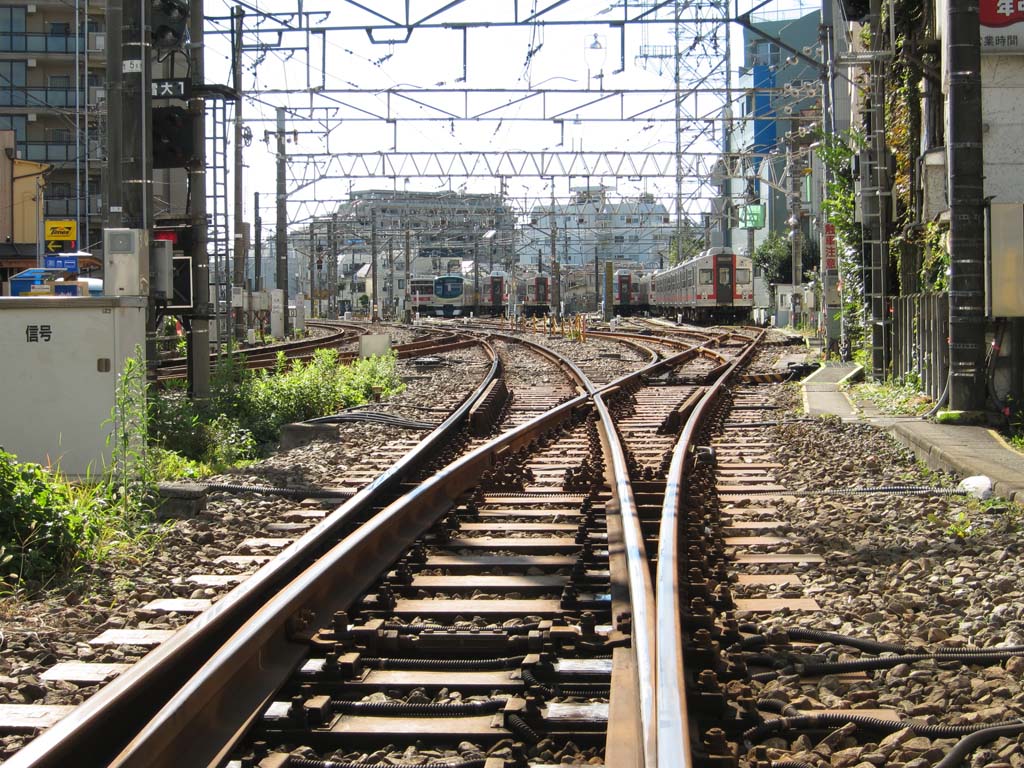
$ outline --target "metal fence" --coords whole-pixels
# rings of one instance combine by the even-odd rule
[[[949,314],[948,293],[925,293],[897,297],[892,300],[892,357],[893,375],[896,380],[903,381],[909,378],[916,378],[920,383],[922,391],[933,399],[938,399],[944,390],[949,368]]]

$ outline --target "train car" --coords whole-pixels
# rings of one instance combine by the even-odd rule
[[[434,276],[415,276],[410,278],[410,299],[412,311],[423,315],[432,314],[431,307],[433,302],[434,288]]]
[[[508,302],[507,298],[510,284],[506,272],[495,270],[481,279],[478,315],[501,316]]]
[[[459,317],[466,313],[467,301],[465,279],[462,275],[448,274],[435,277],[432,302],[430,306],[431,314],[440,317]]]
[[[614,271],[613,278],[613,304],[612,309],[614,314],[625,317],[642,313],[648,311],[649,277],[640,271],[624,269]]]
[[[548,315],[550,308],[550,278],[547,273],[541,272],[528,275],[523,281],[525,292],[521,302],[522,314],[528,317]]]
[[[651,305],[656,311],[670,316],[681,315],[684,319],[698,321],[723,320],[749,320],[753,304],[752,260],[749,256],[737,255],[729,248],[716,247],[707,250],[695,257],[664,271],[656,273],[651,280]]]

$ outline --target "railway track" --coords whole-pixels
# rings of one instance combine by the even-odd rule
[[[394,467],[390,466],[397,455],[378,458],[384,465],[378,464],[377,471],[387,464],[387,469],[382,475],[374,479],[378,472],[372,469],[368,474],[365,468],[357,471],[367,473],[363,476],[356,477],[349,473],[347,480],[340,481],[331,489],[338,493],[340,489],[343,494],[325,494],[326,498],[319,498],[318,503],[311,498],[297,507],[293,513],[272,522],[264,537],[257,536],[247,540],[243,555],[224,558],[232,561],[229,565],[245,567],[271,560],[271,555],[285,547],[296,537],[315,523],[318,528],[322,528],[326,525],[333,526],[330,521],[340,515],[330,513],[331,498],[336,498],[335,505],[340,501],[339,496],[356,496],[350,502],[357,504],[360,497],[370,495],[376,498],[382,496],[376,490],[385,484],[397,489],[408,473],[403,473],[403,465],[411,462],[398,461]],[[198,610],[204,610],[202,624],[216,626],[221,633],[233,621],[231,617],[223,614],[238,615],[238,606],[232,607],[233,603],[242,602],[253,599],[251,594],[246,596],[247,592],[254,592],[265,588],[247,582],[243,587],[231,592],[216,604],[216,610],[210,611],[209,600],[159,600],[160,606],[150,606],[151,608],[178,616],[179,620]],[[162,656],[168,656],[175,659],[186,658],[190,652],[194,652],[205,643],[211,643],[209,627],[203,634],[205,639],[189,639],[183,635],[176,636],[174,643],[164,639],[170,633],[165,630],[160,631],[138,632],[136,637],[129,631],[120,630],[110,633],[109,642],[129,643],[141,642],[140,648],[151,646],[155,642],[164,641],[163,645],[151,653],[155,664],[160,665]],[[103,714],[93,716],[86,712],[78,712],[64,720],[59,728],[53,731],[53,738],[58,738],[57,731],[68,728],[75,731],[81,728],[89,729],[94,721],[110,716],[110,712],[125,711],[125,705],[104,705],[103,698],[106,694],[117,698],[115,690],[119,684],[126,684],[133,675],[123,674],[115,683],[104,690],[92,707]],[[272,560],[256,573],[260,576],[254,581],[269,584],[282,578],[281,573],[295,567],[297,552],[301,547],[290,547],[284,556]],[[199,574],[189,580],[191,584],[207,587],[209,592],[212,588],[223,589],[241,580],[230,575],[207,575]],[[161,672],[133,673],[141,676],[147,689],[144,694],[139,694],[142,699],[152,698],[160,693],[154,694],[154,683],[161,680]],[[472,415],[474,408],[479,408],[485,399],[481,393],[487,386],[487,382],[480,386],[474,403],[467,403],[468,412]],[[82,674],[82,665],[73,665],[76,669],[67,680],[78,679]],[[401,454],[405,446],[400,443],[391,445],[392,455],[396,449],[397,454]],[[294,488],[296,501],[300,501],[303,495],[301,488]],[[223,488],[217,491],[221,494],[243,489]],[[428,447],[438,444],[435,434],[434,440],[423,440],[424,444],[431,443]],[[483,409],[483,417],[495,418],[495,414]],[[427,352],[436,351],[436,347],[430,348],[425,345],[420,346]],[[137,710],[138,700],[133,704],[128,706],[128,710]],[[50,670],[58,677],[63,674],[60,670]],[[183,649],[175,650],[174,645],[183,645]],[[360,491],[358,486],[370,484]],[[176,662],[164,662],[172,667]],[[86,675],[92,675],[96,670],[90,670]],[[347,508],[353,505],[344,505],[346,511],[351,512]],[[347,518],[353,518],[355,513],[350,513]],[[261,490],[258,486],[248,490]],[[121,668],[124,664],[111,666]],[[465,346],[466,342],[462,341],[460,347]],[[112,672],[105,675],[107,677],[116,673]],[[165,686],[171,684],[164,679]],[[493,383],[499,379],[495,378],[489,383]],[[434,449],[435,459],[438,452]],[[287,561],[292,558],[291,566]],[[561,366],[567,365],[563,360]],[[314,548],[306,548],[313,552]],[[121,718],[128,722],[129,718]],[[474,345],[479,342],[471,341]],[[310,494],[313,498],[318,495]],[[495,368],[500,371],[496,363]]]
[[[272,645],[307,656],[335,631],[342,646],[353,637],[394,650],[396,635],[419,647],[489,650],[538,647],[563,656],[564,665],[552,668],[548,655],[524,677],[522,667],[503,671],[513,679],[497,699],[508,699],[507,738],[515,738],[530,721],[565,742],[558,750],[540,750],[565,757],[567,748],[591,751],[589,758],[635,759],[653,750],[654,690],[639,670],[654,670],[649,567],[643,557],[642,533],[631,496],[630,470],[643,476],[635,455],[623,449],[601,396],[579,395],[479,448],[376,514],[313,564],[281,593],[307,603],[306,589],[323,594],[312,573],[344,572],[343,587],[331,587],[328,607],[309,608],[319,619],[303,623],[302,642],[294,643],[296,628],[293,603],[286,600],[284,614],[261,610],[263,628],[255,634]],[[643,402],[663,405],[683,393],[667,388],[668,370],[701,352],[696,349],[646,368],[644,376],[664,392]],[[123,764],[150,764],[156,754],[183,756],[178,747],[149,744],[130,748]],[[574,675],[585,692],[603,693],[607,685],[624,696],[565,703],[552,691],[575,691]],[[663,415],[629,425],[630,437],[642,442],[645,427],[652,436],[675,416]],[[403,572],[379,581],[375,570],[352,553],[367,552]],[[23,750],[11,765],[58,764],[39,739],[35,757]],[[429,681],[403,670],[417,701],[434,689],[410,683]],[[609,389],[613,401],[643,379],[636,375]],[[221,683],[237,674],[224,671],[240,659],[236,654],[232,662],[211,662]],[[311,682],[274,680],[264,698],[283,684],[304,691]],[[455,618],[471,610],[481,614],[473,626],[462,626]],[[56,728],[43,737],[53,744],[69,745]],[[181,724],[182,704],[172,699],[166,711],[177,712],[172,721]],[[429,529],[428,538],[417,548],[408,536]],[[232,709],[239,705],[234,682],[220,692],[231,691]],[[374,641],[372,628],[393,625],[409,630],[385,629]],[[502,741],[484,738],[478,746],[486,751]],[[595,650],[612,648],[611,659],[597,659]],[[439,525],[441,511],[451,508],[455,514]],[[269,645],[256,652],[267,666]],[[625,658],[619,644],[628,640],[633,646]],[[206,764],[197,756],[176,764]],[[189,744],[210,744],[191,733]],[[523,452],[531,443],[538,451],[528,458]],[[290,662],[268,664],[276,669],[290,668]],[[322,656],[334,676],[332,656]],[[457,696],[472,698],[473,685]],[[529,718],[517,714],[526,701]],[[593,390],[581,377],[577,388]],[[496,712],[474,715],[490,721]],[[359,698],[350,690],[340,700]],[[211,682],[196,684],[208,693]],[[378,733],[384,722],[374,715]],[[474,704],[477,709],[498,705]]]

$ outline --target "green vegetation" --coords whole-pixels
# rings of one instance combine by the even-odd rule
[[[336,350],[325,349],[317,351],[308,363],[296,362],[290,365],[280,353],[274,371],[248,371],[242,362],[223,361],[218,365],[212,388],[213,393],[208,407],[200,408],[179,388],[157,393],[152,406],[153,444],[198,463],[191,465],[193,472],[200,469],[199,464],[221,469],[256,457],[262,448],[276,441],[284,424],[335,413],[345,408],[368,402],[376,389],[383,397],[396,393],[403,387],[397,375],[395,354],[358,361],[350,365],[341,363]],[[174,461],[164,457],[164,466],[174,469]]]
[[[850,389],[854,399],[869,401],[885,414],[894,415],[924,415],[934,406],[934,401],[921,393],[916,381],[909,380],[902,384],[890,380],[884,383],[863,382],[852,385]]]
[[[249,372],[240,362],[221,361],[212,384],[212,400],[200,408],[179,387],[161,391],[148,388],[141,354],[127,360],[119,379],[109,422],[112,461],[102,476],[75,483],[37,464],[19,463],[13,455],[0,450],[0,595],[22,588],[37,588],[84,565],[119,555],[129,547],[152,546],[160,539],[160,530],[152,525],[156,483],[162,479],[197,478],[248,462],[278,439],[283,424],[324,415],[369,401],[376,393],[386,396],[401,390],[394,354],[343,365],[335,350],[319,350],[310,362],[289,365],[281,355],[274,371]]]
[[[966,502],[968,508],[957,510],[955,514],[945,515],[930,512],[927,517],[928,521],[941,529],[946,536],[958,539],[981,537],[992,534],[1006,535],[1019,533],[1024,515],[1024,508],[1017,504],[1000,499],[985,500],[971,499]]]

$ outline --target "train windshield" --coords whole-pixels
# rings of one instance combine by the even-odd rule
[[[711,285],[713,282],[713,271],[710,269],[699,269],[699,278],[700,284],[705,285]]]
[[[462,296],[463,292],[463,278],[459,276],[447,276],[445,277],[438,277],[435,281],[435,294],[438,298],[445,299],[453,299]]]
[[[751,273],[749,269],[738,268],[736,271],[736,280],[738,284],[749,284],[751,281]]]

